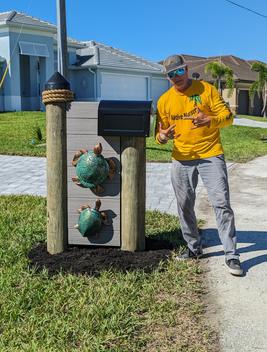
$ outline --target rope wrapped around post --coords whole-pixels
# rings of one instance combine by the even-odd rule
[[[46,90],[42,92],[42,100],[45,105],[47,104],[60,103],[65,103],[63,102],[69,103],[73,101],[74,99],[74,95],[72,91],[71,90],[63,89],[54,89],[50,90]]]

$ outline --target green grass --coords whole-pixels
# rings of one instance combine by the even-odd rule
[[[246,162],[260,156],[267,154],[267,143],[262,141],[260,137],[267,136],[267,128],[261,128],[238,126],[233,126],[222,128],[221,131],[221,137],[226,159],[227,161],[242,162]],[[169,141],[167,145],[158,145],[152,136],[147,139],[147,161],[156,161],[167,162],[171,160],[172,141]]]
[[[161,267],[149,274],[139,271],[123,273],[111,270],[102,272],[98,278],[61,272],[49,277],[47,270],[38,271],[30,267],[27,254],[34,245],[45,240],[46,234],[46,202],[44,198],[28,196],[1,196],[0,202],[0,352],[7,352],[45,352],[77,351],[90,352],[115,351],[113,352],[173,351],[192,352],[217,351],[217,346],[213,331],[207,326],[203,311],[202,295],[204,290],[201,269],[198,262],[178,262],[173,259],[168,261],[163,271]],[[180,236],[175,217],[150,211],[147,215],[147,235],[165,237],[177,240]]]
[[[45,113],[41,112],[19,112],[15,113],[0,113],[0,154],[20,155],[39,156],[45,156],[45,146],[35,146],[31,144],[31,140],[35,137],[37,127],[40,127],[43,137],[41,144],[45,141]],[[267,136],[267,129],[239,126],[233,126],[221,129],[221,135],[227,161],[244,162],[254,159],[256,157],[267,154],[267,143],[262,141],[260,137]],[[171,161],[172,142],[171,141],[166,145],[161,146],[156,143],[153,137],[149,137],[146,141],[147,145],[147,161],[166,162]]]
[[[36,131],[38,127],[40,128],[43,136],[43,140],[39,142],[41,144],[45,143],[45,113],[41,112],[11,112],[9,113],[0,113],[0,154],[17,155],[40,156],[45,156],[46,152],[45,146],[35,146],[31,143],[33,138],[37,141]]]
[[[243,115],[239,115],[238,113],[237,117],[244,118],[256,121],[265,122],[267,122],[267,118],[265,117],[266,118],[258,116]]]
[[[261,139],[263,136],[267,136],[267,129],[250,127],[236,126],[230,126],[232,127],[223,128],[221,131],[221,137],[226,159],[227,161],[242,162],[246,162],[260,156],[267,155],[267,143],[262,141]]]

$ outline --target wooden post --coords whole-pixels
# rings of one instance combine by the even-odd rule
[[[122,150],[121,157],[122,177],[121,194],[121,249],[128,251],[141,251],[145,249],[145,188],[146,166],[145,137],[121,137],[121,146]]]
[[[50,254],[62,253],[66,249],[67,243],[67,233],[68,229],[67,222],[67,179],[66,175],[67,171],[66,158],[66,112],[65,103],[61,103],[57,104],[48,104],[46,108],[47,130],[47,249]]]
[[[67,212],[67,166],[66,143],[66,110],[67,102],[73,100],[73,94],[69,89],[69,84],[60,73],[55,73],[45,85],[46,90],[43,93],[43,101],[46,105],[46,128],[47,150],[47,249],[50,254],[55,254],[63,252],[66,248],[68,235]]]

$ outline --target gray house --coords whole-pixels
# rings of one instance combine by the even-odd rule
[[[46,81],[57,69],[57,55],[56,26],[42,20],[14,11],[0,13],[0,81],[7,70],[6,76],[0,89],[0,111],[39,110],[44,108],[41,102],[40,96]],[[86,42],[81,42],[68,38],[68,78],[75,95],[76,100],[87,101],[98,101],[102,99],[127,100],[153,100],[155,104],[159,96],[170,87],[164,76],[162,66],[106,45],[92,41]]]

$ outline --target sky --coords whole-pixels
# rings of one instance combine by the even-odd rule
[[[255,59],[267,62],[267,47],[266,43],[267,31],[267,19],[233,5],[225,0],[164,0],[97,0],[93,1],[87,0],[66,0],[67,24],[67,35],[78,40],[93,40],[117,48],[153,61],[159,61],[173,54],[187,54],[201,56],[235,55],[244,59]],[[56,24],[56,0],[1,0],[0,5],[0,12],[15,10],[46,21]],[[234,2],[267,16],[267,0],[233,0]]]

